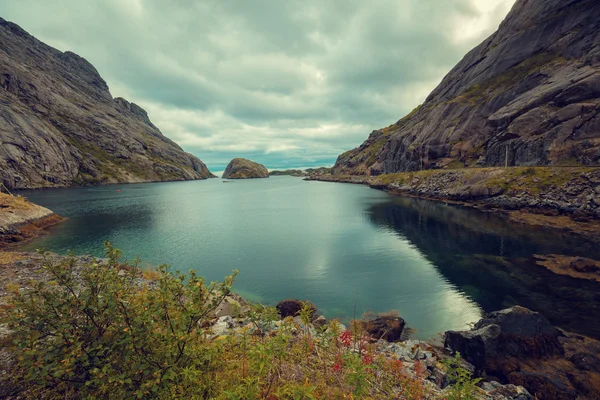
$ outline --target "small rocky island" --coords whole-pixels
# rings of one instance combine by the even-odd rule
[[[241,179],[264,178],[269,178],[269,173],[264,165],[242,158],[235,158],[228,164],[222,176],[223,179]]]

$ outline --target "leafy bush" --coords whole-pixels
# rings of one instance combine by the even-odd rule
[[[448,400],[473,400],[477,399],[476,394],[478,390],[476,384],[482,380],[479,378],[473,379],[471,372],[462,366],[460,353],[456,351],[454,358],[447,359],[443,361],[447,368],[447,377],[452,385],[449,392]]]
[[[121,263],[121,253],[106,243],[107,263],[95,262],[76,268],[76,260],[73,256],[66,262],[54,265],[47,256],[44,265],[51,277],[51,281],[34,283],[31,289],[23,293],[15,290],[11,309],[8,314],[9,327],[13,330],[13,342],[18,351],[17,365],[13,373],[14,379],[27,385],[31,396],[47,397],[76,396],[140,398],[153,394],[183,395],[192,386],[194,392],[210,396],[213,391],[213,376],[220,367],[219,348],[208,343],[204,336],[203,326],[208,324],[216,307],[229,292],[235,273],[223,282],[208,285],[192,271],[188,276],[170,272],[168,266],[160,266],[157,280],[150,282],[142,280],[136,265]]]
[[[406,368],[402,361],[377,351],[376,346],[356,325],[347,331],[335,320],[317,334],[309,325],[312,314],[309,305],[305,305],[297,319],[289,317],[279,322],[275,308],[255,304],[245,317],[246,325],[232,334],[215,337],[211,331],[215,309],[229,292],[237,272],[220,283],[207,284],[193,272],[185,276],[162,265],[155,274],[142,274],[137,267],[139,260],[132,263],[123,262],[121,252],[106,244],[107,261],[78,265],[74,256],[61,263],[52,263],[52,257],[45,257],[45,268],[51,279],[32,284],[28,290],[15,289],[7,318],[13,333],[10,344],[12,352],[18,356],[11,377],[25,389],[24,397],[48,399],[82,398],[235,399],[417,399],[431,398],[424,384],[424,367],[418,363],[412,368]],[[471,390],[458,374],[456,381],[460,391]]]

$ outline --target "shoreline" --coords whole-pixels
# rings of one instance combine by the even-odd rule
[[[420,368],[423,372],[414,376],[428,388],[435,398],[444,398],[448,386],[447,371],[439,362],[452,358],[452,351],[460,351],[466,368],[484,379],[478,392],[484,399],[515,400],[543,398],[556,394],[557,398],[574,399],[579,395],[595,396],[600,389],[597,379],[600,375],[595,354],[600,347],[600,342],[592,338],[557,329],[541,314],[518,306],[486,314],[471,330],[444,332],[444,343],[431,340],[413,340],[407,330],[407,321],[391,313],[374,315],[357,321],[369,335],[374,348],[374,355],[401,361],[409,374]],[[318,337],[321,328],[327,329],[332,322],[320,315],[316,306],[310,323],[303,322],[297,315],[303,303],[294,299],[281,300],[275,308],[279,313],[279,321],[255,323],[248,317],[252,305],[233,291],[216,308],[210,324],[204,327],[207,340],[219,342],[249,334],[256,337],[273,338],[286,323],[294,325],[298,334]],[[31,280],[46,280],[51,278],[42,267],[44,256],[36,253],[0,252],[0,305],[9,300],[7,285],[16,285],[22,288],[28,288]],[[10,375],[15,355],[6,348],[0,351],[0,377]],[[98,260],[105,263],[109,260],[86,256],[73,257],[75,272],[84,265]],[[127,269],[137,276],[136,282],[151,282],[157,276]],[[46,253],[53,263],[66,262],[70,257]],[[7,340],[10,330],[0,331],[0,339]],[[19,392],[19,385],[5,388]],[[125,264],[116,264],[115,268],[130,268]],[[356,329],[350,324],[348,329],[352,332]],[[512,332],[515,325],[518,332]]]
[[[66,220],[67,219],[44,207],[29,202],[25,197],[8,195],[0,193],[0,250],[9,250],[46,233],[48,228]]]
[[[15,188],[14,186],[11,190],[18,194],[23,191],[42,191],[54,189],[68,189],[87,188],[102,187],[114,185],[133,185],[137,184],[160,183],[172,183],[183,182],[204,181],[214,179],[220,179],[217,175],[206,178],[188,179],[151,180],[115,182],[100,182],[91,184],[74,184],[70,185],[64,184],[65,185],[60,184],[48,186],[39,186]]]
[[[374,176],[360,175],[323,175],[305,177],[306,181],[316,181],[365,185],[373,189],[384,191],[392,195],[410,197],[456,205],[474,209],[484,212],[496,212],[504,214],[513,222],[562,230],[584,236],[593,240],[600,240],[600,168],[542,167],[514,167],[509,169],[493,168],[449,170],[431,170]],[[564,190],[576,185],[572,195],[557,201],[556,192]],[[593,178],[583,184],[580,179],[580,175],[589,175]],[[536,177],[538,175],[549,176],[550,183]],[[561,176],[565,169],[570,176]]]

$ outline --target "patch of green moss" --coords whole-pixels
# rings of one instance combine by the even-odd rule
[[[574,167],[570,168],[558,167],[511,167],[507,168],[492,167],[488,168],[466,168],[435,170],[429,170],[380,175],[375,180],[376,184],[385,185],[396,184],[400,185],[409,184],[417,189],[424,182],[431,177],[438,174],[446,174],[451,172],[460,173],[456,186],[470,180],[476,174],[481,177],[480,183],[489,187],[499,187],[506,191],[517,193],[528,193],[532,195],[537,195],[553,187],[562,188],[568,183],[580,179],[583,173],[599,169],[592,167]]]
[[[446,165],[445,169],[460,169],[465,168],[465,165],[463,161],[459,160],[454,160],[447,165]]]
[[[421,104],[415,108],[408,114],[402,118],[401,119],[400,121],[404,122],[409,120],[410,119],[422,108],[423,104]]]
[[[468,88],[451,102],[467,102],[474,104],[478,102],[488,95],[501,88],[507,88],[517,83],[531,73],[536,71],[546,65],[553,63],[560,63],[566,61],[565,59],[549,53],[539,53],[538,55],[526,60],[504,72],[504,73],[492,78],[485,82],[476,84]]]
[[[498,186],[508,191],[517,192],[528,192],[529,194],[536,195],[553,187],[560,188],[566,185],[568,182],[578,178],[582,173],[589,170],[589,168],[565,168],[543,167],[511,167],[506,169],[502,168],[503,174],[494,178],[487,180],[486,183],[487,187]]]

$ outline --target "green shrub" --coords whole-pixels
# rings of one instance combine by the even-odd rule
[[[10,372],[12,379],[22,387],[24,398],[55,399],[85,398],[120,399],[148,398],[165,399],[341,399],[423,399],[432,397],[424,385],[424,367],[418,362],[409,369],[395,357],[378,352],[375,344],[358,329],[344,330],[336,320],[317,333],[309,327],[313,309],[306,303],[300,313],[300,321],[290,317],[278,322],[277,311],[273,308],[254,304],[243,320],[246,325],[229,334],[215,337],[209,330],[213,323],[215,309],[230,291],[236,272],[221,283],[207,284],[193,272],[186,276],[162,266],[154,273],[142,273],[137,267],[140,261],[124,262],[119,251],[106,244],[107,261],[79,265],[74,257],[60,263],[52,263],[53,257],[45,256],[44,268],[51,278],[30,285],[26,290],[15,289],[6,315],[12,334],[7,345],[16,358],[16,364]],[[465,391],[471,387],[460,382]]]
[[[459,352],[456,352],[454,358],[448,359],[441,361],[447,366],[447,377],[452,385],[448,395],[448,400],[473,400],[478,399],[476,395],[478,390],[476,384],[482,380],[480,378],[472,379],[472,373],[461,365],[461,357]]]
[[[187,277],[177,273],[170,273],[168,266],[160,266],[157,281],[151,282],[142,280],[137,266],[121,262],[121,253],[106,243],[107,263],[95,262],[77,268],[74,256],[64,263],[54,264],[48,256],[43,266],[51,276],[51,281],[34,283],[31,289],[25,292],[15,291],[8,317],[9,326],[14,333],[11,338],[19,356],[12,378],[28,387],[30,396],[47,397],[76,397],[139,398],[152,394],[156,396],[181,394],[193,387],[193,393],[211,395],[214,384],[211,377],[219,367],[219,347],[210,344],[205,338],[203,326],[208,324],[216,307],[229,292],[235,273],[223,282],[208,285],[192,271]]]

